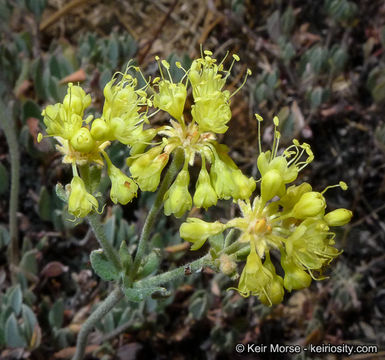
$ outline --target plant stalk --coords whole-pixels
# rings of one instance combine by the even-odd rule
[[[83,324],[78,336],[77,340],[76,351],[74,356],[72,360],[79,360],[83,359],[85,353],[87,342],[88,337],[90,333],[95,326],[98,321],[99,321],[125,296],[119,287],[117,287],[108,296],[98,307]]]
[[[155,276],[138,281],[136,284],[141,287],[145,288],[150,287],[154,287],[170,282],[187,275],[200,271],[202,267],[212,265],[211,256],[208,254],[190,263],[177,268]]]
[[[13,118],[8,107],[6,107],[2,100],[0,103],[0,123],[3,128],[9,149],[11,168],[10,200],[9,205],[9,225],[10,243],[8,247],[8,252],[10,267],[12,283],[16,282],[16,273],[15,273],[19,263],[19,247],[18,240],[17,217],[19,192],[20,172],[20,158],[19,145],[17,139]]]
[[[88,221],[96,237],[106,256],[111,263],[119,270],[122,268],[118,254],[116,250],[108,240],[105,234],[104,228],[100,220],[100,216],[93,212],[87,216]]]
[[[157,216],[163,205],[163,199],[166,192],[169,188],[172,182],[177,174],[180,170],[182,166],[184,159],[184,155],[182,149],[177,149],[175,153],[172,161],[165,175],[158,191],[154,202],[148,214],[143,227],[139,241],[137,250],[134,261],[132,275],[135,276],[138,270],[145,252],[146,245],[150,236],[152,230]]]

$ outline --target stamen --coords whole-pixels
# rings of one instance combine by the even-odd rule
[[[140,68],[138,67],[133,67],[136,72],[139,72],[146,85],[145,86],[144,88],[148,87],[150,82],[150,77],[148,81],[147,81],[142,72]]]
[[[173,83],[173,82],[169,69],[170,69],[170,65],[166,60],[162,60],[161,62],[163,66],[166,70],[169,77],[171,83]]]
[[[221,61],[218,66],[219,67],[223,66],[223,64],[227,57],[229,53],[229,51],[227,51],[224,57]]]
[[[273,160],[275,155],[274,152],[276,147],[277,139],[277,128],[279,124],[279,120],[277,116],[276,115],[273,119],[274,125],[274,138],[271,152],[270,161],[272,161]]]
[[[260,125],[263,120],[263,118],[258,114],[256,113],[254,114],[258,122],[258,141],[259,153],[262,153],[261,138],[261,125]]]
[[[276,157],[279,145],[279,143],[281,135],[279,131],[276,131],[276,135],[277,139],[276,146],[274,150],[273,158]]]
[[[155,59],[158,64],[158,66],[161,76],[162,80],[164,80],[164,76],[162,71],[160,63],[159,56],[155,56]]]
[[[230,97],[230,98],[232,97],[239,92],[239,91],[245,84],[247,80],[248,76],[250,76],[252,73],[250,69],[247,69],[247,70],[244,80],[239,88],[232,93]],[[228,70],[231,71],[231,68]],[[234,64],[234,61],[233,62]],[[227,79],[227,76],[226,77]]]
[[[327,186],[321,193],[322,194],[323,194],[328,190],[332,188],[339,187],[344,191],[348,189],[348,187],[346,183],[342,181],[340,181],[339,184]]]

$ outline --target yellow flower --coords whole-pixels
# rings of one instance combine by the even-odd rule
[[[120,170],[114,166],[106,154],[104,153],[108,168],[108,176],[110,177],[111,183],[110,198],[115,204],[120,203],[125,206],[129,202],[135,197],[136,197],[138,188],[137,184]]]
[[[95,197],[88,193],[85,187],[83,180],[78,176],[74,176],[71,182],[71,189],[68,202],[68,212],[78,218],[85,217],[93,210],[97,211],[98,207],[98,203]]]
[[[217,221],[213,223],[209,223],[197,218],[188,218],[186,222],[181,225],[180,230],[180,235],[184,240],[194,243],[190,250],[196,250],[200,248],[209,237],[214,235],[219,234],[224,231],[225,225]]]
[[[225,133],[228,128],[227,124],[231,118],[231,112],[230,105],[225,97],[221,92],[216,97],[212,98],[203,98],[202,100],[196,101],[194,105],[192,105],[191,113],[194,121],[199,124],[199,129],[203,132],[208,131],[216,133]]]
[[[65,96],[62,104],[58,103],[54,105],[48,105],[42,112],[44,122],[46,126],[47,134],[51,136],[58,136],[69,141],[82,126],[84,111],[91,103],[91,98],[89,94],[88,96],[80,86],[74,86],[71,82],[68,85],[67,95]]]
[[[167,216],[174,214],[178,218],[182,216],[185,212],[191,209],[192,203],[192,199],[188,189],[190,179],[189,174],[187,170],[183,169],[177,176],[174,182],[165,194],[164,199],[164,211]]]
[[[339,187],[346,191],[347,185],[341,181],[338,185],[329,186],[321,192],[312,191],[311,185],[307,183],[285,187],[297,178],[298,172],[314,159],[309,145],[305,144],[300,145],[297,140],[280,156],[276,156],[280,135],[275,127],[273,150],[263,153],[259,143],[260,153],[257,163],[261,176],[261,196],[256,196],[252,202],[248,199],[238,200],[241,215],[214,229],[220,233],[230,228],[239,230],[240,234],[236,242],[235,259],[239,251],[250,249],[237,289],[242,296],[257,295],[262,303],[269,305],[280,303],[284,295],[284,287],[289,291],[309,286],[312,278],[316,279],[314,272],[322,273],[322,269],[341,253],[334,246],[334,233],[330,231],[329,226],[337,226],[345,224],[351,219],[352,213],[345,209],[338,209],[325,215],[326,201],[323,195],[328,188]],[[215,190],[219,198],[232,196],[236,198],[236,184],[241,182],[234,179],[238,170],[228,156],[224,146],[215,143],[215,158],[211,166],[211,179]],[[193,233],[197,219],[189,218],[181,227],[181,236],[194,243],[194,248],[201,247],[211,234],[212,226],[218,226],[217,223],[206,223],[200,227],[195,237]],[[277,275],[275,267],[270,259],[270,250],[278,250],[281,254],[281,265],[285,273],[284,279]],[[250,196],[256,184],[253,179],[244,195]],[[234,255],[226,248],[219,256],[225,255],[230,256]],[[274,125],[278,127],[278,119],[274,118]],[[258,115],[258,128],[262,120]],[[302,161],[302,155],[306,153],[307,157]],[[266,259],[262,265],[262,258]]]
[[[196,188],[195,193],[193,199],[195,207],[196,205],[198,208],[202,207],[206,209],[211,206],[216,205],[218,199],[217,194],[211,184],[210,177],[206,168],[204,158],[202,158],[202,167],[196,184]]]
[[[163,169],[166,165],[168,161],[169,155],[166,153],[162,153],[162,148],[160,145],[149,150],[135,159],[133,161],[129,168],[132,176],[136,181],[142,191],[155,191],[159,184],[160,180],[160,176]]]
[[[293,260],[287,257],[283,251],[281,251],[281,265],[285,273],[284,280],[284,287],[289,291],[298,290],[309,287],[311,283],[312,279],[310,275],[301,267],[295,264]]]
[[[155,94],[153,102],[155,107],[157,107],[169,113],[173,117],[178,120],[180,120],[182,116],[184,108],[187,95],[186,87],[183,83],[179,83],[175,84],[167,80],[163,80],[158,83],[159,92]]]
[[[303,219],[316,216],[320,214],[325,210],[326,206],[326,202],[322,194],[318,192],[307,192],[303,194],[299,200],[292,209],[291,214],[294,218]]]
[[[324,219],[329,226],[342,226],[348,223],[351,219],[353,215],[352,211],[346,209],[340,208],[326,214],[324,218]]]

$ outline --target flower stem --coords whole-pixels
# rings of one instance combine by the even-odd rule
[[[162,207],[163,203],[163,199],[166,192],[170,186],[176,175],[180,170],[182,166],[184,158],[183,150],[177,149],[175,153],[172,161],[165,175],[158,191],[154,202],[148,214],[144,224],[138,245],[138,248],[135,256],[132,274],[134,277],[138,270],[145,252],[146,245],[147,243],[154,225],[157,215]]]
[[[154,287],[173,281],[178,278],[180,278],[188,274],[196,272],[200,270],[204,266],[212,265],[211,256],[208,254],[188,264],[155,276],[141,280],[136,283],[138,286],[146,288],[147,287]]]
[[[108,296],[98,307],[83,324],[77,339],[76,352],[72,360],[79,360],[83,359],[87,343],[88,336],[98,321],[99,321],[122,299],[124,295],[120,288],[116,287]]]
[[[105,234],[105,232],[100,220],[100,216],[96,213],[92,213],[87,216],[88,221],[96,237],[106,256],[111,263],[119,270],[121,269],[121,265],[119,257],[117,252],[108,240]]]
[[[12,115],[8,107],[6,107],[2,100],[0,103],[0,113],[1,119],[0,123],[3,128],[4,132],[9,148],[11,167],[11,180],[10,191],[9,214],[9,225],[10,243],[8,249],[12,282],[14,283],[16,279],[15,269],[17,269],[19,261],[19,250],[18,237],[17,220],[18,200],[19,194],[20,160],[19,145],[17,140],[15,128]]]

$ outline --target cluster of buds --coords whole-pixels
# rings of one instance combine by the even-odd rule
[[[43,113],[47,136],[53,136],[59,142],[58,149],[64,156],[62,162],[72,164],[74,178],[70,185],[69,212],[76,217],[84,217],[92,210],[98,210],[98,202],[78,173],[77,166],[88,166],[92,164],[101,167],[107,164],[107,171],[112,183],[110,197],[114,203],[127,204],[136,195],[138,187],[143,191],[155,191],[158,187],[162,172],[168,163],[171,154],[177,150],[181,150],[184,156],[184,165],[164,197],[164,214],[180,217],[194,205],[205,209],[216,204],[219,199],[248,199],[256,186],[254,179],[246,177],[229,157],[227,147],[216,142],[216,134],[222,134],[228,129],[227,124],[231,117],[230,99],[243,85],[232,94],[223,89],[235,61],[239,61],[238,55],[233,55],[233,60],[229,69],[224,71],[223,61],[218,65],[210,51],[204,51],[200,58],[193,61],[190,69],[185,70],[178,61],[175,65],[186,73],[181,80],[175,83],[172,79],[167,61],[157,59],[161,76],[147,81],[137,67],[129,66],[124,74],[117,72],[104,88],[105,100],[101,117],[94,118],[91,114],[84,119],[84,112],[91,102],[91,97],[79,86],[69,84],[68,91],[62,103],[47,106]],[[131,147],[130,157],[126,160],[132,177],[129,177],[113,165],[105,150],[114,140]],[[196,183],[194,197],[189,193],[190,176],[188,167],[193,165],[197,154],[201,157],[201,170]],[[144,124],[149,124],[149,118],[161,110],[170,115],[169,124],[156,128],[149,126],[145,129]],[[190,121],[186,122],[184,116],[186,100],[189,86],[191,86],[194,103],[191,108]],[[127,72],[131,69],[141,74],[146,84],[143,88],[137,89],[137,79]],[[147,110],[151,107],[156,109],[150,116]],[[162,68],[166,70],[169,79],[165,79]],[[37,140],[41,141],[44,135],[40,134]],[[245,80],[250,73],[248,69]]]
[[[352,212],[346,209],[338,209],[325,214],[326,202],[323,195],[327,189],[337,186],[346,191],[347,187],[344,182],[328,187],[322,192],[313,191],[309,183],[287,186],[297,179],[299,171],[313,160],[313,155],[309,145],[293,140],[293,145],[284,151],[282,155],[277,155],[280,135],[277,129],[279,119],[275,118],[274,141],[271,151],[261,152],[256,163],[261,174],[260,185],[260,196],[256,196],[253,201],[248,200],[237,200],[242,217],[232,219],[225,224],[218,222],[210,223],[194,218],[189,218],[180,228],[181,237],[193,243],[192,250],[200,248],[210,236],[219,234],[229,228],[237,229],[242,232],[237,241],[240,245],[250,250],[236,289],[242,296],[257,295],[262,303],[269,305],[281,303],[285,290],[301,289],[310,286],[312,278],[316,280],[322,279],[322,270],[340,253],[334,246],[334,234],[329,227],[346,225],[352,217]],[[271,251],[280,254],[280,261],[284,274],[284,278],[278,275],[270,256]],[[262,118],[257,115],[259,129]],[[259,134],[259,147],[261,147]],[[306,159],[302,159],[306,153]]]
[[[234,62],[239,60],[238,56],[234,54],[232,64],[228,70],[224,70],[223,63],[217,64],[210,51],[204,51],[201,57],[193,61],[190,69],[185,70],[178,61],[175,65],[186,73],[179,82],[175,83],[172,78],[169,70],[171,65],[166,61],[157,59],[161,77],[154,78],[153,83],[155,93],[153,103],[155,107],[166,112],[171,116],[170,125],[160,126],[155,132],[162,139],[147,151],[141,154],[137,153],[127,159],[131,174],[142,190],[147,191],[155,191],[160,181],[160,174],[168,162],[171,153],[182,148],[185,160],[183,168],[166,194],[164,208],[166,216],[172,214],[179,218],[194,205],[199,208],[207,208],[216,204],[219,199],[248,199],[255,188],[255,181],[251,178],[246,177],[229,157],[227,147],[218,143],[216,139],[216,134],[222,134],[228,129],[227,124],[231,117],[230,99],[240,88],[232,94],[223,89]],[[188,167],[194,164],[194,160],[199,153],[201,160],[201,169],[192,198],[188,189],[190,180]],[[194,103],[191,107],[190,121],[185,120],[184,109],[189,85],[191,86]],[[169,79],[165,79],[162,68],[166,71]],[[206,166],[207,162],[210,166],[210,174]],[[250,73],[249,69],[245,79]]]
[[[138,186],[133,180],[112,164],[105,150],[114,140],[135,146],[136,142],[147,134],[141,127],[146,118],[146,114],[140,111],[143,104],[147,104],[146,93],[141,89],[135,90],[136,80],[127,74],[120,74],[122,79],[118,80],[114,77],[106,86],[104,90],[105,100],[102,117],[95,119],[90,115],[84,119],[84,112],[91,103],[91,97],[79,86],[69,83],[67,93],[62,103],[47,106],[42,113],[46,127],[47,136],[54,137],[58,142],[57,148],[63,155],[63,162],[72,164],[73,178],[69,187],[68,209],[70,214],[78,218],[86,216],[93,210],[98,211],[99,205],[95,196],[90,193],[87,185],[78,173],[78,167],[94,165],[100,167],[107,165],[107,172],[111,181],[110,198],[115,203],[128,204],[137,193]],[[38,136],[38,141],[42,140],[43,136],[40,132]]]

